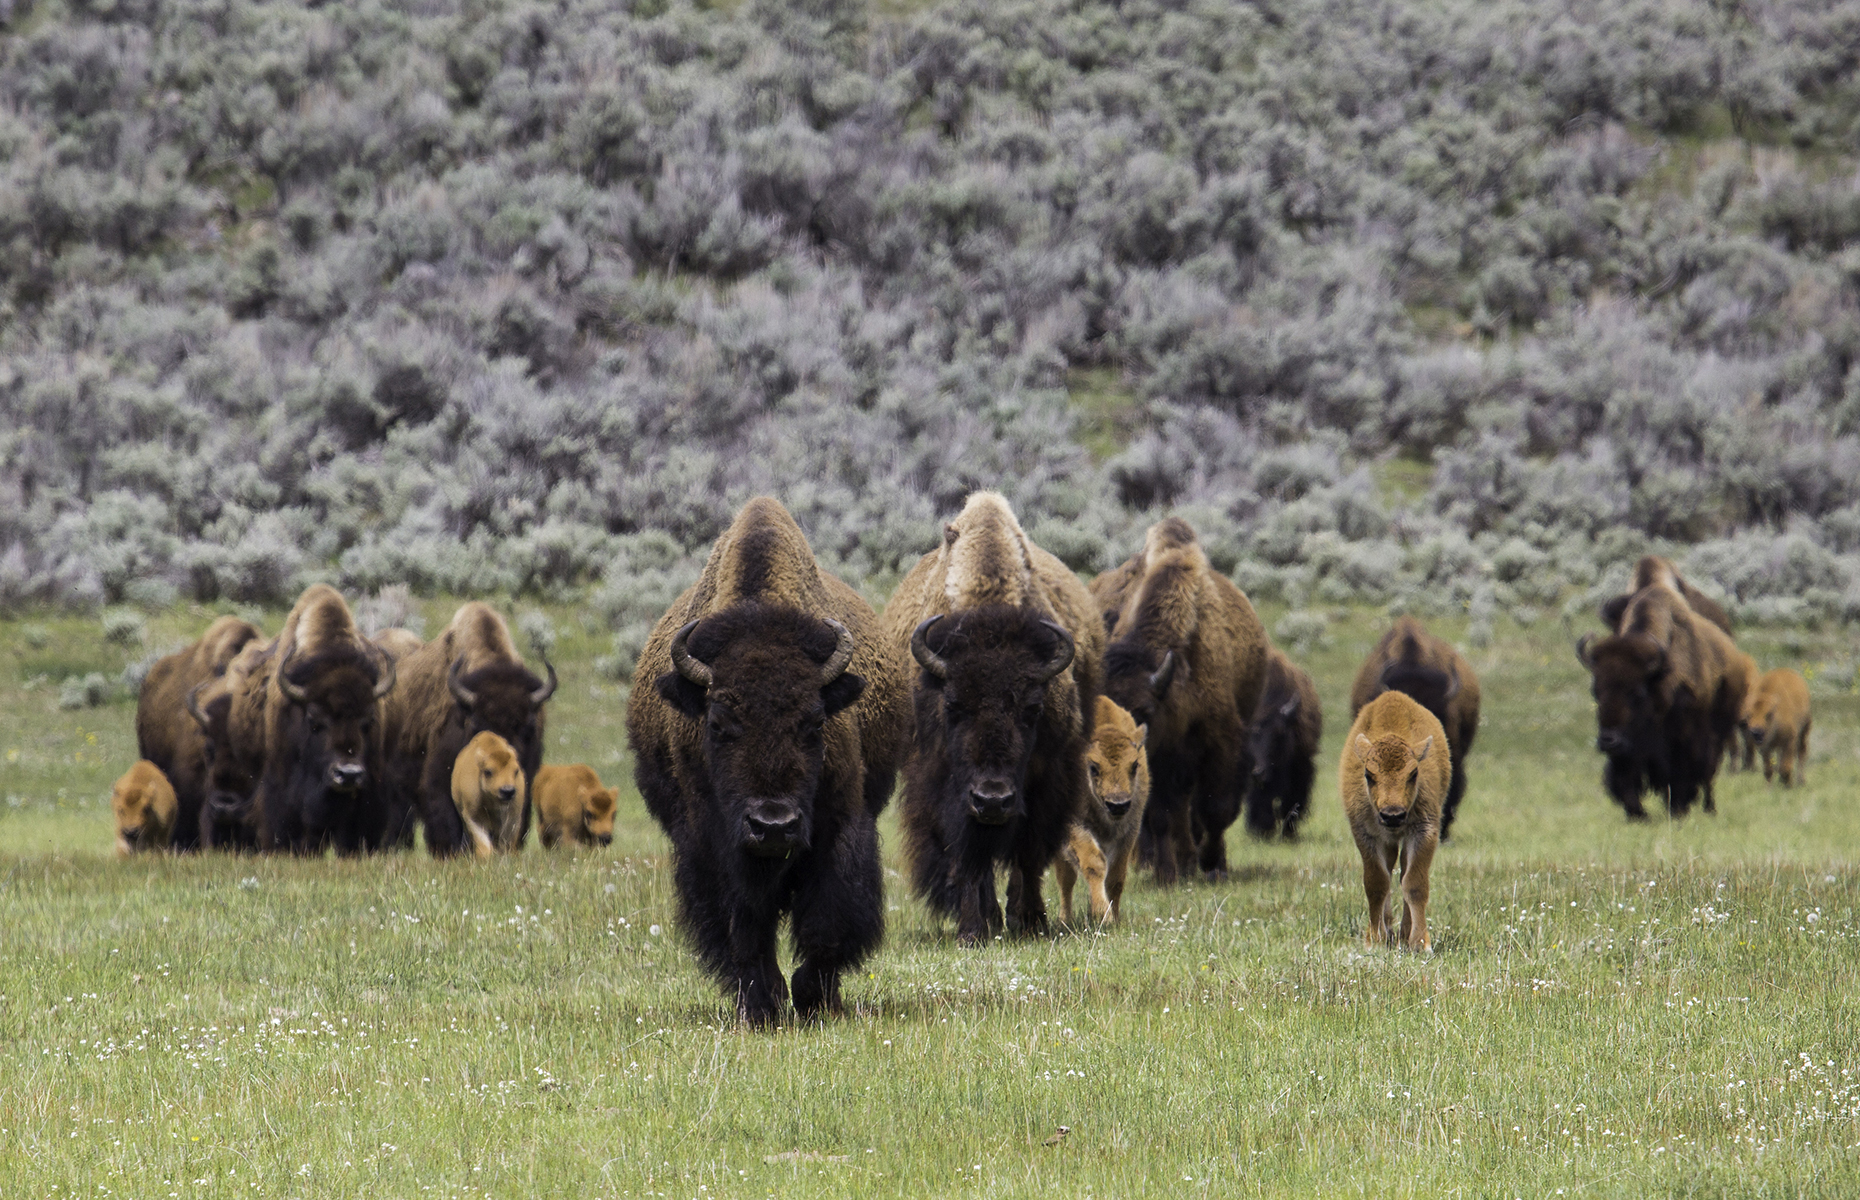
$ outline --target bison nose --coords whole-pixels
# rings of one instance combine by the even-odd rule
[[[1114,819],[1121,818],[1127,814],[1131,808],[1133,802],[1132,798],[1127,796],[1117,799],[1107,798],[1104,803],[1106,810]]]
[[[361,786],[366,774],[365,767],[359,764],[338,762],[331,765],[328,774],[329,783],[334,788],[341,790],[351,790]]]
[[[1407,815],[1407,808],[1397,810],[1378,809],[1378,818],[1381,824],[1388,828],[1397,828],[1401,826]]]
[[[790,805],[767,801],[753,804],[746,810],[744,820],[750,848],[785,854],[801,842],[802,822],[801,813]]]
[[[1609,754],[1621,752],[1627,750],[1627,740],[1623,734],[1617,730],[1611,729],[1604,729],[1599,732],[1596,741],[1596,747],[1601,752]]]
[[[596,835],[595,841],[601,846],[605,847],[611,845],[613,838],[611,833]]]
[[[1005,824],[1011,818],[1011,811],[1015,798],[1015,790],[1010,782],[997,780],[984,780],[972,785],[970,789],[970,806],[975,819],[982,824],[995,825]]]
[[[497,794],[500,799],[505,802],[510,802],[516,797],[516,789],[514,785],[506,785],[498,788]]]

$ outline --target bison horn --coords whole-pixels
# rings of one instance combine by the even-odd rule
[[[304,688],[292,682],[288,677],[287,671],[295,651],[294,634],[287,642],[275,668],[275,676],[280,689],[291,702],[302,705],[307,703],[308,697]]]
[[[1576,643],[1575,652],[1578,659],[1585,668],[1593,670],[1593,664],[1589,648],[1594,635],[1584,635]]]
[[[1295,692],[1279,709],[1280,715],[1284,717],[1290,717],[1298,710],[1301,700],[1301,696]]]
[[[939,679],[948,679],[948,665],[942,657],[930,649],[927,643],[927,632],[932,625],[943,618],[940,614],[925,619],[916,626],[911,637],[911,650],[914,657],[922,667]]]
[[[699,622],[695,620],[686,624],[675,633],[670,648],[670,654],[674,667],[680,675],[702,688],[709,688],[714,680],[714,673],[708,665],[691,655],[687,647],[688,640]]]
[[[199,691],[206,685],[206,680],[192,687],[186,696],[185,705],[187,711],[204,732],[208,729],[208,721],[199,708],[197,699]]]
[[[1067,668],[1073,660],[1076,650],[1075,640],[1070,633],[1054,621],[1043,619],[1041,623],[1052,631],[1060,640],[1060,644],[1043,668],[1041,682],[1052,679]]]
[[[834,652],[822,667],[820,682],[823,687],[839,677],[847,668],[854,654],[855,644],[850,630],[841,623],[826,617],[825,622],[836,631],[838,640]]]
[[[1450,669],[1449,683],[1443,699],[1450,701],[1460,690],[1462,681],[1455,666]]]
[[[1167,690],[1175,672],[1177,663],[1175,652],[1171,649],[1167,651],[1161,664],[1149,679],[1149,686],[1155,695],[1160,696]]]
[[[558,684],[557,672],[551,663],[545,655],[543,661],[547,675],[547,682],[530,694],[529,699],[532,706],[540,706],[548,700],[556,691]]]
[[[394,688],[397,676],[397,670],[393,657],[380,648],[370,645],[372,655],[378,658],[381,666],[373,692],[375,699],[382,699]]]
[[[461,707],[467,710],[472,709],[477,702],[477,696],[459,681],[465,658],[461,655],[453,661],[448,672],[447,683],[449,692]]]

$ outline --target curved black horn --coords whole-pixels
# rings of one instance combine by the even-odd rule
[[[841,623],[830,618],[825,618],[825,623],[836,630],[838,637],[836,648],[821,670],[820,682],[823,687],[844,673],[851,661],[855,647],[853,636],[848,628]]]
[[[1051,679],[1067,668],[1072,662],[1076,652],[1075,640],[1069,632],[1052,620],[1044,619],[1040,622],[1060,638],[1060,645],[1045,665],[1041,673],[1041,683]]]
[[[939,679],[947,679],[948,666],[944,659],[928,647],[926,638],[928,629],[942,618],[941,614],[927,618],[918,624],[913,632],[910,645],[913,656],[926,670]]]
[[[460,682],[460,676],[465,662],[462,654],[453,661],[449,669],[447,679],[448,690],[458,704],[468,711],[477,704],[477,696]]]
[[[529,694],[529,699],[531,704],[538,707],[547,701],[556,691],[558,684],[557,672],[545,654],[543,661],[547,676],[546,682],[536,690]]]
[[[1160,696],[1168,689],[1177,665],[1176,653],[1172,649],[1167,651],[1161,664],[1149,679],[1149,686],[1155,695]]]
[[[695,620],[686,624],[677,631],[671,643],[670,654],[673,665],[679,674],[700,687],[709,688],[714,681],[714,673],[710,667],[690,654],[687,647],[689,638],[699,622]]]
[[[379,660],[379,671],[373,694],[376,699],[384,698],[394,687],[397,677],[397,670],[393,657],[384,650],[370,643],[364,643],[370,647],[372,655]]]
[[[1577,642],[1575,648],[1576,656],[1585,668],[1593,670],[1593,664],[1589,649],[1590,645],[1593,640],[1593,634],[1585,634]]]
[[[1462,683],[1461,678],[1457,670],[1457,666],[1452,666],[1450,670],[1449,684],[1443,699],[1450,701],[1460,690]]]
[[[185,700],[185,706],[187,711],[205,733],[208,727],[208,721],[198,706],[197,696],[200,691],[209,681],[202,681],[189,690]]]
[[[307,703],[307,692],[300,686],[295,684],[288,678],[287,671],[295,651],[294,632],[286,644],[275,669],[275,677],[281,691],[292,702],[301,705]]]

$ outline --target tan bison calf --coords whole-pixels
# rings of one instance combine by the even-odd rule
[[[590,846],[611,845],[618,788],[604,787],[595,771],[583,764],[541,767],[532,783],[531,791],[538,815],[543,846],[550,849],[564,839]]]
[[[1779,668],[1763,674],[1753,688],[1742,715],[1742,729],[1761,755],[1766,783],[1771,780],[1778,765],[1782,784],[1786,787],[1803,781],[1811,722],[1809,690],[1804,677],[1792,669]]]
[[[1390,940],[1392,874],[1399,865],[1404,906],[1399,938],[1410,950],[1432,950],[1425,917],[1429,891],[1429,871],[1439,840],[1442,809],[1452,772],[1446,732],[1434,714],[1402,692],[1388,691],[1361,708],[1344,743],[1339,770],[1340,791],[1345,813],[1361,856],[1368,912],[1367,945],[1377,946]]]
[[[1093,738],[1086,751],[1088,796],[1063,848],[1053,863],[1067,925],[1072,924],[1072,893],[1080,875],[1086,880],[1090,918],[1104,924],[1119,919],[1123,892],[1150,791],[1150,773],[1145,745],[1147,727],[1136,723],[1127,711],[1105,696],[1097,699]]]
[[[451,783],[452,799],[478,858],[488,858],[495,852],[515,850],[522,831],[524,776],[515,751],[501,736],[483,731],[472,738],[454,761]]]
[[[160,769],[152,761],[140,760],[114,784],[111,803],[115,821],[117,851],[120,856],[127,856],[139,850],[165,849],[170,846],[178,811],[177,793]]]

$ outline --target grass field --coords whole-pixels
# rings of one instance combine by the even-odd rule
[[[1263,846],[1231,833],[1236,879],[1166,892],[1136,885],[1120,929],[962,950],[902,887],[892,855],[886,948],[846,990],[857,1014],[817,1027],[745,1033],[677,939],[663,841],[633,793],[622,734],[623,692],[587,667],[607,640],[568,609],[553,610],[563,686],[550,712],[550,756],[587,762],[626,787],[612,851],[439,864],[417,854],[357,862],[112,856],[106,791],[134,755],[131,702],[62,711],[58,684],[71,673],[116,672],[144,650],[105,643],[95,618],[0,622],[0,1196],[616,1196],[1685,1195],[1844,1196],[1860,1189],[1860,947],[1856,942],[1860,698],[1819,681],[1808,786],[1786,793],[1749,774],[1721,778],[1719,816],[1630,827],[1601,793],[1587,685],[1563,629],[1547,621],[1472,652],[1487,703],[1463,816],[1434,870],[1434,957],[1362,948],[1363,897],[1333,784],[1350,673],[1387,619],[1370,612],[1335,613],[1328,645],[1308,657],[1327,705],[1326,751],[1305,840]],[[1765,666],[1847,660],[1843,634],[1751,632],[1742,640]],[[212,614],[193,608],[150,621],[150,650],[195,634]]]

